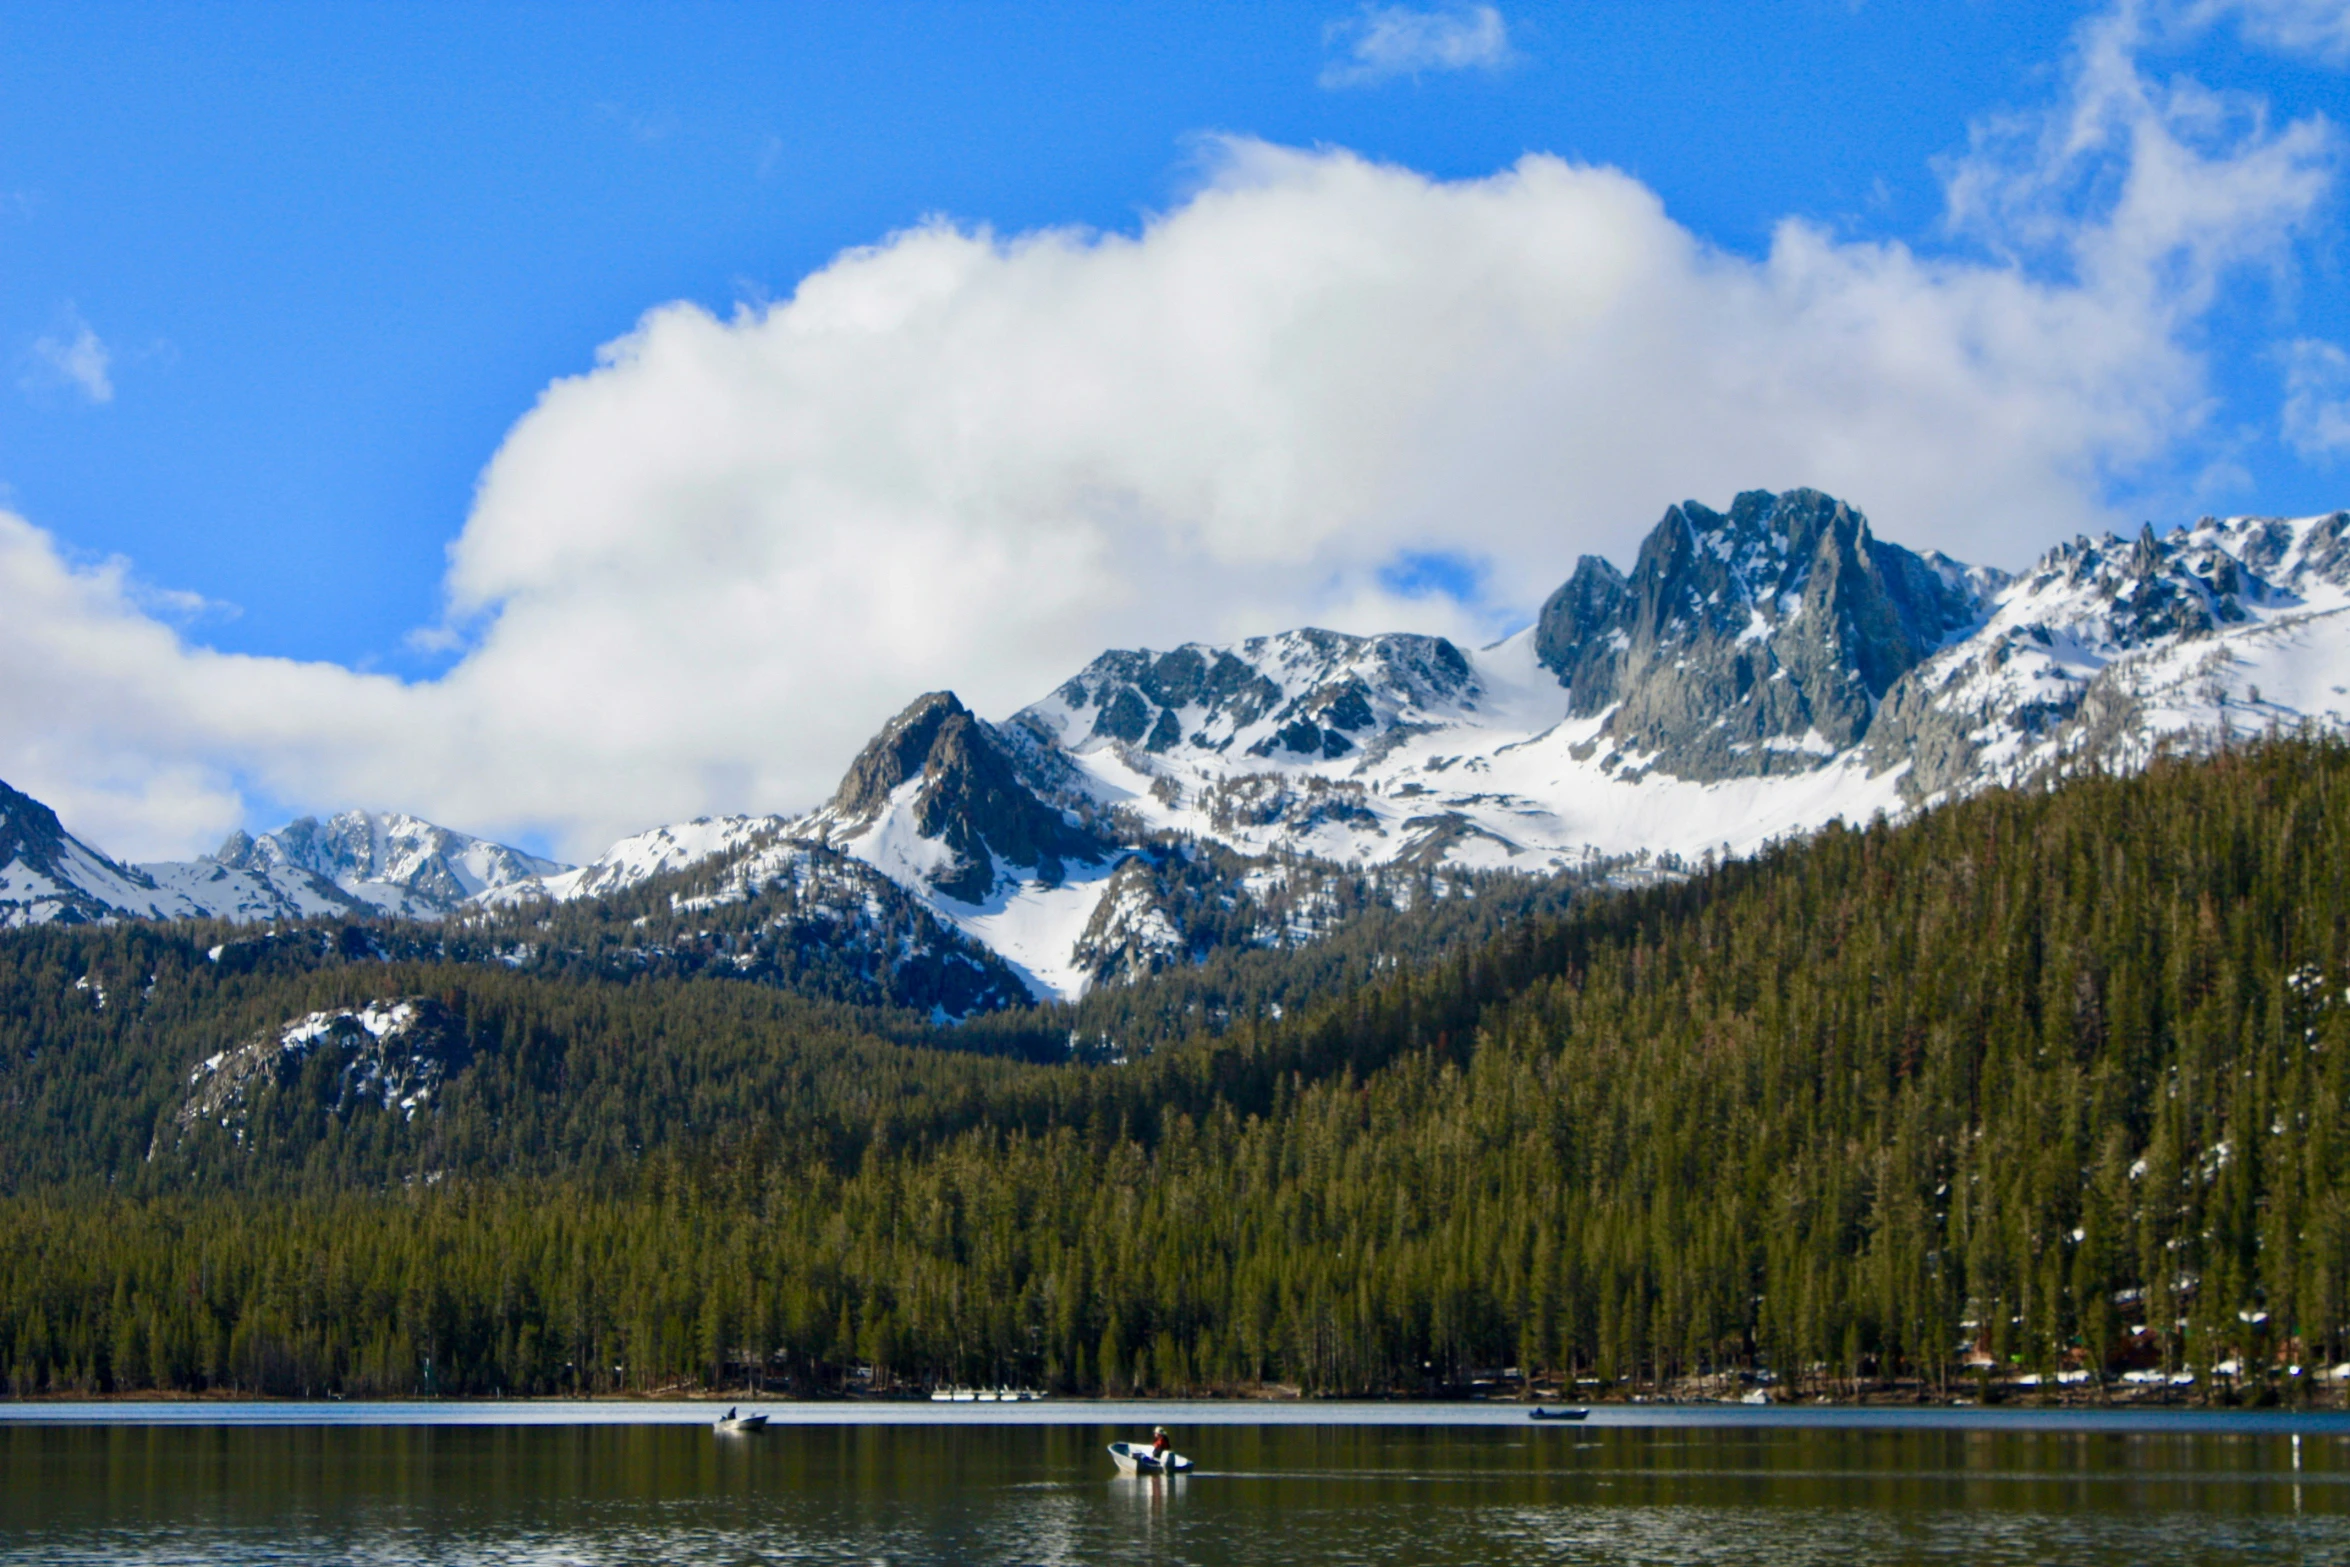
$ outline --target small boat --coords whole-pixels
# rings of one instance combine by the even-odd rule
[[[1120,1473],[1141,1475],[1178,1474],[1189,1471],[1193,1466],[1189,1459],[1170,1452],[1164,1460],[1153,1457],[1147,1445],[1122,1442],[1108,1443],[1108,1450]]]
[[[1529,1419],[1536,1421],[1578,1421],[1585,1420],[1590,1412],[1588,1408],[1574,1407],[1552,1410],[1537,1406],[1529,1412]]]
[[[770,1418],[766,1414],[740,1415],[736,1409],[730,1408],[727,1414],[714,1422],[714,1430],[720,1434],[750,1434],[764,1430]]]

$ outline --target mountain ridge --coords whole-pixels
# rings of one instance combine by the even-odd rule
[[[685,866],[839,878],[809,847],[867,867],[912,897],[939,924],[1007,962],[1037,996],[1062,996],[1198,958],[1204,943],[1312,941],[1334,876],[1369,877],[1394,898],[1466,889],[1471,872],[1542,876],[1609,863],[1635,875],[1849,821],[2085,767],[2133,769],[2165,747],[2212,745],[2248,728],[2343,727],[2350,707],[2350,511],[2296,519],[2244,517],[2058,545],[2016,575],[1879,540],[1857,507],[1803,490],[1742,492],[1720,513],[1691,500],[1667,508],[1628,572],[1586,555],[1522,632],[1479,650],[1420,633],[1361,635],[1311,628],[1167,650],[1112,649],[1001,723],[982,719],[946,690],[917,697],[864,747],[829,800],[808,815],[707,818],[633,834],[586,867],[563,867],[408,817],[351,812],[230,841],[208,860],[122,867],[24,808],[23,898],[0,886],[0,920],[375,913],[421,918],[611,896]]]

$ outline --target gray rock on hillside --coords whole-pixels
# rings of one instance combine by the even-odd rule
[[[921,696],[887,725],[855,760],[830,803],[808,829],[834,845],[858,836],[889,808],[898,789],[914,781],[913,824],[919,838],[937,841],[953,852],[952,861],[929,875],[933,888],[968,903],[984,902],[996,885],[996,860],[1031,871],[1049,886],[1062,881],[1067,860],[1097,861],[1113,847],[1042,798],[1024,782],[1010,747],[948,691]]]
[[[1812,769],[1865,736],[1882,697],[1904,673],[1981,618],[1983,581],[1940,555],[1923,556],[1873,538],[1861,513],[1815,490],[1741,493],[1726,516],[1690,501],[1670,509],[1648,537],[1628,578],[1598,557],[1583,557],[1572,577],[1544,605],[1537,624],[1536,656],[1568,686],[1570,711],[1578,717],[1610,712],[1599,742],[1637,767],[1702,781]]]
[[[2156,744],[2147,710],[2216,697],[2224,711],[2233,650],[2261,638],[2313,636],[2336,613],[2312,602],[2350,585],[2350,511],[2294,525],[2277,518],[2207,519],[2161,536],[2148,525],[2134,539],[2081,537],[2051,550],[2005,594],[1999,612],[1970,639],[1907,672],[1887,694],[1866,743],[1869,766],[1878,771],[1909,764],[1901,788],[1912,801],[1926,801],[1995,783],[2017,784],[2084,765],[2123,770],[2144,763]],[[2240,721],[2253,731],[2283,718],[2254,704]]]
[[[1245,756],[1279,762],[1363,762],[1381,754],[1401,713],[1475,706],[1475,680],[1468,657],[1443,637],[1404,633],[1364,636],[1307,628],[1246,641],[1236,649],[1186,645],[1167,652],[1117,649],[1102,655],[1025,715],[1032,722],[1047,707],[1065,710],[1072,722],[1056,731],[1059,744],[1073,748],[1107,740],[1138,754],[1138,765],[1183,748],[1225,755],[1237,745]]]

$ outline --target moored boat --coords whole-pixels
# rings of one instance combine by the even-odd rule
[[[1588,1408],[1574,1407],[1553,1410],[1538,1406],[1529,1411],[1529,1419],[1537,1421],[1580,1421],[1586,1419],[1590,1412]]]

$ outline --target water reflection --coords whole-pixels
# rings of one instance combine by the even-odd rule
[[[1530,1432],[1514,1428],[1228,1426],[1182,1434],[1200,1470],[1187,1477],[1115,1477],[1103,1447],[1119,1427],[780,1427],[754,1439],[717,1441],[705,1427],[0,1427],[0,1562],[476,1564],[1002,1562],[1452,1563],[2223,1562],[2350,1560],[2350,1443],[2330,1435],[1674,1428]]]

